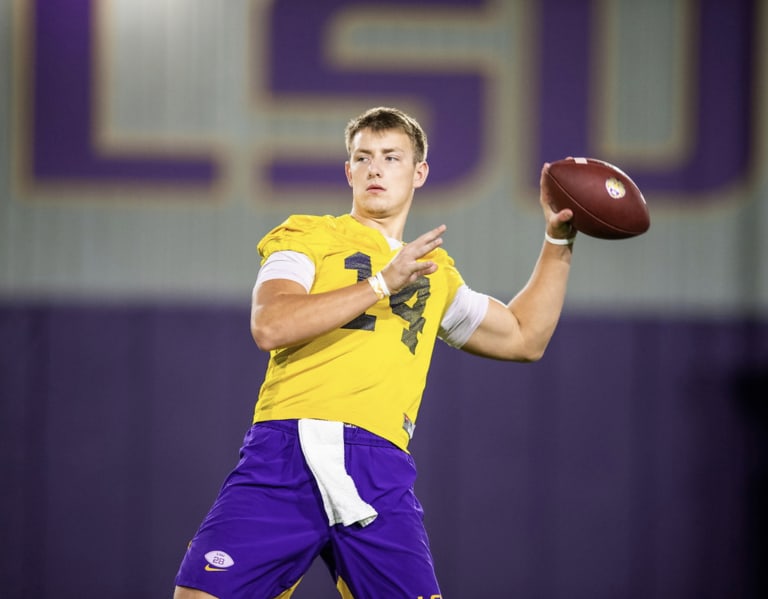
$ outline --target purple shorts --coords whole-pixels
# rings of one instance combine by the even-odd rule
[[[416,471],[412,457],[389,442],[361,428],[345,425],[345,463],[362,499],[372,505],[380,515],[368,526],[329,526],[319,491],[301,450],[296,420],[263,422],[253,425],[246,435],[237,466],[227,478],[215,502],[188,548],[177,575],[176,584],[199,589],[223,599],[264,599],[287,598],[318,555],[325,561],[338,587],[348,589],[342,596],[351,598],[439,599],[441,595],[434,571],[427,535],[423,525],[423,510],[414,493]]]

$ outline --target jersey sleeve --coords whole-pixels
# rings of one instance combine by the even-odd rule
[[[279,251],[294,251],[305,255],[316,265],[320,263],[329,245],[335,241],[328,228],[327,218],[308,215],[294,215],[285,220],[282,224],[275,228],[262,238],[257,247],[263,263],[273,253]]]

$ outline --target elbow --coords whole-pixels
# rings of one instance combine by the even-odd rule
[[[518,352],[497,356],[498,359],[505,361],[521,363],[533,363],[539,361],[543,356],[544,352],[524,351],[518,351]]]
[[[535,345],[521,347],[520,349],[507,359],[514,361],[524,363],[532,363],[540,361],[543,357],[547,346]]]
[[[540,361],[543,357],[549,344],[549,337],[545,340],[539,340],[536,342],[529,345],[526,352],[525,361],[531,363]]]
[[[493,352],[474,352],[470,350],[470,353],[477,353],[481,355],[503,361],[522,363],[532,363],[541,360],[544,354],[544,349],[514,347],[514,348],[501,349]]]
[[[532,350],[525,353],[520,361],[527,363],[532,363],[540,361],[543,357],[545,352],[544,348]]]
[[[261,331],[251,327],[251,335],[256,345],[259,349],[263,351],[268,352],[274,349],[273,344],[265,334]]]
[[[250,327],[252,337],[255,343],[260,350],[267,352],[277,349],[281,346],[277,337],[277,333],[274,328],[264,323],[259,322],[253,318]]]
[[[538,362],[542,359],[549,344],[551,338],[551,334],[540,335],[541,334],[529,335],[523,337],[523,341],[519,347],[520,355],[519,360],[528,363]]]

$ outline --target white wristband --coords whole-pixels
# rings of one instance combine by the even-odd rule
[[[391,294],[380,270],[379,272],[372,276],[367,279],[369,283],[379,299],[383,299],[391,295]]]
[[[545,239],[549,244],[564,246],[573,244],[574,240],[575,240],[575,236],[567,238],[555,238],[551,236],[545,231]]]
[[[378,280],[385,295],[385,296],[390,297],[391,293],[388,287],[381,271],[380,271],[373,276]]]

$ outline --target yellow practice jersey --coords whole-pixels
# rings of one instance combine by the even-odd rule
[[[446,252],[438,248],[424,258],[438,263],[438,271],[420,279],[398,293],[379,301],[367,311],[340,328],[302,344],[272,351],[254,414],[254,422],[283,419],[313,418],[340,421],[362,427],[406,450],[415,424],[440,323],[463,280]],[[355,284],[384,268],[396,253],[379,231],[362,225],[350,216],[300,216],[291,217],[263,238],[258,247],[263,261],[275,251],[290,250],[305,254],[315,265],[315,281],[309,293],[317,294]]]

